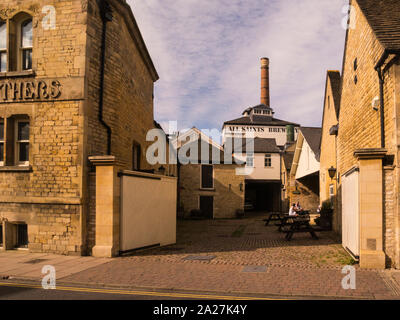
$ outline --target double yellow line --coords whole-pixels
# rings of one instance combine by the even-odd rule
[[[93,293],[113,294],[126,295],[144,296],[163,297],[171,298],[192,299],[199,299],[222,300],[287,300],[285,299],[263,298],[253,297],[221,295],[205,294],[179,293],[172,293],[149,291],[138,291],[111,289],[82,288],[78,287],[57,286],[55,290],[76,292]],[[18,283],[4,283],[0,282],[0,286],[7,287],[21,287],[35,289],[40,289],[44,290],[42,286],[38,285]]]

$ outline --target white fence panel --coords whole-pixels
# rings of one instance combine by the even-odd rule
[[[124,252],[140,248],[156,245],[168,245],[176,243],[176,220],[177,190],[177,180],[176,178],[136,172],[128,172],[124,171],[121,177],[121,216],[120,251]]]

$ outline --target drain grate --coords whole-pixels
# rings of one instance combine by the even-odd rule
[[[190,261],[210,261],[216,258],[216,256],[188,256],[183,259],[183,260]]]
[[[40,263],[48,260],[46,259],[32,259],[34,260],[30,260],[23,263],[28,264],[35,264]]]
[[[265,266],[247,266],[243,268],[242,272],[245,273],[263,273],[267,272],[267,267]]]

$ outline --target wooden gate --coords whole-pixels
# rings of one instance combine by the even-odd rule
[[[353,170],[342,177],[342,244],[345,249],[351,253],[354,257],[358,259],[360,252],[360,224],[359,201],[359,174],[358,170]]]

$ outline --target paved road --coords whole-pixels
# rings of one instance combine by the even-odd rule
[[[56,290],[44,290],[37,282],[4,281],[0,283],[0,300],[280,300],[293,299],[293,297],[265,296],[246,295],[242,294],[233,295],[212,293],[192,292],[151,291],[139,290],[115,288],[116,289],[88,287],[68,285],[58,285]]]
[[[157,293],[147,292],[141,296],[139,292],[116,290],[112,290],[88,288],[62,287],[58,290],[46,290],[39,288],[35,285],[25,284],[14,284],[0,283],[0,300],[162,300],[178,300],[182,298],[177,297],[161,295],[157,297]]]

